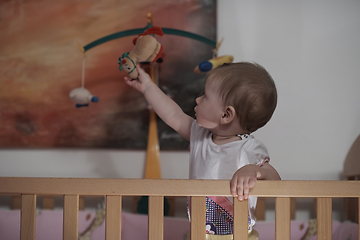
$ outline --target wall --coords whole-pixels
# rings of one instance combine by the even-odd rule
[[[219,54],[233,54],[236,61],[255,61],[266,67],[276,81],[279,97],[278,106],[273,118],[264,129],[260,130],[254,134],[267,145],[274,165],[284,179],[313,179],[336,180],[340,178],[344,158],[352,143],[360,132],[360,111],[359,107],[360,97],[359,91],[360,87],[360,30],[360,1],[275,1],[267,2],[218,0],[218,38],[225,37]],[[0,150],[0,176],[88,177],[131,178],[142,178],[145,155],[143,151],[95,150],[10,150]],[[164,178],[188,178],[188,152],[161,152],[162,174]]]
[[[254,134],[267,145],[270,152],[272,161],[284,179],[293,179],[336,180],[340,178],[343,162],[349,148],[360,132],[360,90],[360,49],[359,45],[360,35],[358,28],[360,21],[360,1],[332,1],[260,1],[221,1],[219,5],[218,37],[226,37],[221,48],[221,53],[233,54],[236,61],[255,61],[265,66],[272,75],[277,85],[279,98],[278,105],[273,118],[264,128]]]

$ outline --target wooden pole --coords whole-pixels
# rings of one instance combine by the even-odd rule
[[[149,129],[148,140],[146,159],[145,174],[144,178],[147,179],[161,179],[160,157],[159,156],[159,144],[157,126],[156,118],[156,114],[153,109],[150,109]],[[150,68],[150,74],[152,81],[156,83],[156,77],[157,71],[156,73],[155,65],[151,65]]]

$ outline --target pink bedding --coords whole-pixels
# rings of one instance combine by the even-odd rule
[[[62,222],[63,214],[61,210],[40,210],[37,216],[36,229],[36,240],[62,240]],[[148,225],[146,215],[141,215],[123,212],[122,215],[122,240],[139,240],[147,239]],[[20,239],[20,210],[0,210],[0,239],[12,240],[16,240]],[[184,240],[190,229],[190,225],[187,219],[180,218],[164,217],[164,240]],[[351,240],[358,239],[358,224],[343,222],[333,221],[333,240]],[[275,223],[258,221],[254,228],[259,232],[260,240],[275,240]],[[291,240],[302,240],[306,234],[309,226],[309,221],[291,221]],[[96,211],[79,211],[79,237],[91,225],[96,215]],[[104,222],[92,232],[91,240],[105,240],[105,224]],[[307,240],[315,240],[317,236],[312,236]]]
[[[63,212],[60,210],[40,210],[37,216],[36,225],[36,240],[62,240],[62,230]],[[122,240],[128,240],[147,239],[148,225],[148,219],[146,215],[141,215],[122,212]],[[0,240],[16,240],[20,239],[20,210],[0,210]],[[190,228],[188,219],[165,217],[164,220],[164,239],[183,240]],[[78,227],[79,231],[79,237],[92,223],[96,215],[96,211],[79,211],[79,223]],[[105,224],[104,222],[94,230],[91,236],[91,240],[105,240]]]

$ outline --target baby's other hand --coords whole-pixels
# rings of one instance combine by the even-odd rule
[[[249,190],[254,187],[257,179],[258,172],[257,170],[258,166],[251,164],[247,165],[246,165],[239,169],[234,173],[233,177],[230,182],[230,190],[233,197],[237,196],[239,201],[245,200],[248,199],[249,195]]]

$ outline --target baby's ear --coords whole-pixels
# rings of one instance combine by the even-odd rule
[[[230,123],[235,119],[236,115],[235,109],[231,106],[226,106],[223,115],[220,120],[221,124],[226,124]]]

